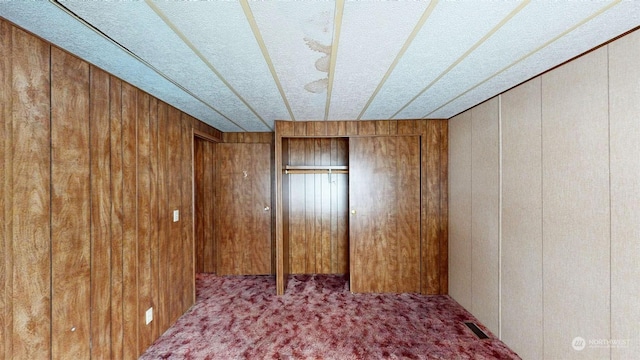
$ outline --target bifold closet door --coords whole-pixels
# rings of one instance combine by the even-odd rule
[[[271,150],[270,144],[224,143],[218,143],[217,150],[216,210],[217,274],[225,275],[271,274],[271,188],[270,184]]]
[[[416,136],[404,136],[400,137],[369,137],[349,138],[349,160],[350,252],[350,284],[352,292],[420,292],[420,138]]]

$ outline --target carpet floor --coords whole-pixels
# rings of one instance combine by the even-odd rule
[[[479,323],[476,319],[449,296],[428,296],[416,294],[353,294],[349,292],[347,277],[335,275],[296,275],[290,277],[285,296],[275,296],[275,278],[267,276],[235,276],[221,277],[199,273],[196,277],[197,299],[196,304],[170,328],[142,355],[141,359],[353,359],[520,359],[517,355]],[[474,322],[490,336],[481,341],[463,322]]]

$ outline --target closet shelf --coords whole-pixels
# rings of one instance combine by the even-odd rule
[[[348,174],[348,166],[338,165],[306,165],[300,166],[290,165],[286,165],[284,169],[283,169],[285,174]]]

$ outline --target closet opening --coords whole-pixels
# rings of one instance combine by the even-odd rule
[[[349,138],[332,137],[334,138],[282,138],[282,204],[284,244],[287,248],[285,262],[290,274],[328,274],[349,275]]]

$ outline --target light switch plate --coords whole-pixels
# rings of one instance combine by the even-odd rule
[[[178,222],[179,220],[179,210],[174,210],[173,213],[173,222]]]
[[[148,309],[147,310],[145,315],[145,321],[147,325],[151,323],[153,320],[153,309],[152,307]]]

